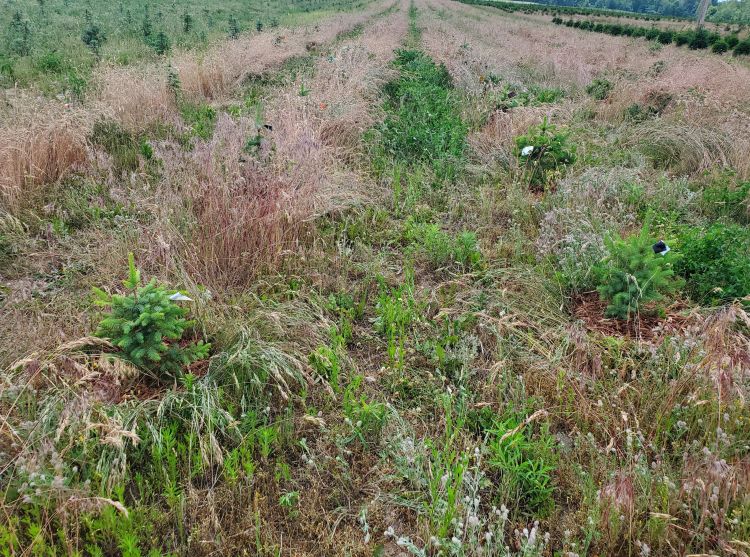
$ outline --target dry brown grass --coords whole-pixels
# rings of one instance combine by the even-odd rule
[[[136,68],[102,67],[94,79],[95,95],[92,102],[84,107],[73,109],[56,101],[41,101],[24,92],[10,99],[12,108],[3,112],[4,123],[0,127],[0,198],[7,210],[14,211],[39,197],[47,187],[87,162],[86,136],[94,121],[103,116],[112,117],[130,131],[140,132],[158,123],[175,123],[179,121],[174,95],[169,89],[166,69],[162,64]],[[235,41],[223,41],[201,56],[194,53],[178,53],[174,59],[186,96],[191,100],[210,101],[223,98],[250,74],[263,73],[292,57],[305,54],[307,44],[327,44],[339,35],[365,23],[391,3],[384,0],[371,4],[362,12],[332,16],[312,26],[299,29],[285,28],[255,36],[245,36]]]
[[[14,213],[37,202],[45,184],[57,181],[83,165],[87,159],[86,132],[88,125],[84,113],[69,109],[56,103],[42,106],[23,97],[15,111],[34,111],[34,119],[19,119],[10,114],[8,125],[0,127],[0,202],[7,211]]]
[[[174,61],[185,94],[192,100],[215,100],[225,98],[228,93],[250,76],[262,74],[287,59],[307,54],[313,45],[323,45],[331,42],[339,35],[365,23],[392,3],[388,0],[371,3],[366,9],[356,13],[339,14],[311,27],[293,28],[283,28],[259,34],[244,36],[236,40],[223,42],[201,57],[188,54],[176,57]]]
[[[167,74],[165,69],[152,67],[135,69],[118,67],[106,68],[98,78],[99,83],[96,107],[100,113],[111,116],[127,129],[136,132],[144,130],[157,123],[164,122],[175,122],[178,117],[174,95],[169,89],[167,82]]]
[[[246,153],[245,143],[259,132],[255,122],[247,117],[235,120],[224,114],[220,116],[212,139],[201,143],[188,155],[172,150],[160,153],[166,164],[166,180],[157,204],[163,207],[180,207],[188,213],[184,230],[175,224],[182,217],[169,212],[164,216],[172,236],[165,244],[177,247],[193,280],[211,285],[235,287],[247,284],[262,270],[276,269],[287,255],[300,254],[317,217],[346,207],[364,197],[362,179],[341,163],[354,160],[352,154],[362,132],[373,123],[374,114],[371,110],[379,85],[386,75],[389,56],[406,31],[405,12],[402,8],[366,30],[361,38],[344,44],[331,53],[331,57],[317,61],[314,77],[304,85],[311,91],[306,96],[299,96],[300,80],[269,96],[264,116],[273,131],[262,130],[264,138],[257,152]],[[386,26],[392,30],[388,35],[382,32]]]
[[[750,66],[745,61],[671,46],[651,50],[647,41],[624,37],[612,37],[554,25],[542,18],[478,8],[445,0],[424,0],[423,5],[430,18],[424,34],[425,45],[430,54],[447,65],[459,87],[473,95],[481,95],[480,75],[490,71],[502,76],[506,82],[531,83],[547,87],[560,87],[575,95],[582,95],[584,87],[597,76],[605,76],[616,85],[607,101],[587,103],[598,119],[619,125],[624,122],[626,109],[634,104],[650,106],[656,96],[665,101],[658,120],[638,126],[635,133],[629,125],[622,128],[623,138],[631,145],[634,136],[658,146],[671,159],[670,170],[681,173],[699,172],[718,165],[732,167],[742,179],[750,176],[750,111],[746,101],[750,96]],[[493,139],[499,133],[505,136],[512,128],[508,122],[511,118],[496,114],[490,120],[489,127],[477,138],[482,152],[482,134]],[[556,111],[563,116],[572,114],[558,104]]]
[[[316,139],[302,130],[289,129],[282,121],[278,123],[280,131],[293,133],[286,139],[298,146],[298,159],[293,162],[291,172],[285,173],[244,153],[245,142],[256,130],[248,118],[235,123],[228,115],[220,115],[213,139],[199,145],[187,160],[175,158],[168,167],[169,181],[178,188],[179,195],[186,197],[191,221],[188,234],[176,236],[183,252],[188,273],[202,283],[229,287],[245,284],[263,269],[277,265],[286,250],[294,251],[304,228],[312,213],[325,162],[315,147]]]

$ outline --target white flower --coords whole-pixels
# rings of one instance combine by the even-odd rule
[[[535,146],[525,146],[521,151],[521,155],[524,156],[528,156],[532,154],[534,150]]]
[[[389,526],[385,531],[384,533],[385,537],[391,537],[395,536],[394,528],[391,526]]]

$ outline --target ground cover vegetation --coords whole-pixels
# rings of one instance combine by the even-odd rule
[[[0,150],[0,308],[0,552],[5,555],[386,555],[441,556],[748,555],[750,530],[750,436],[748,407],[750,330],[749,139],[750,68],[747,60],[612,36],[606,48],[578,27],[551,24],[546,17],[445,0],[387,0],[366,4],[330,3],[290,25],[245,31],[240,13],[224,39],[199,52],[169,43],[158,62],[143,61],[146,88],[115,94],[130,69],[93,68],[96,86],[63,112],[56,98],[10,96],[13,120],[2,130],[12,150]],[[107,24],[92,17],[86,35],[91,56],[105,57]],[[65,113],[66,120],[40,128],[23,119]]]

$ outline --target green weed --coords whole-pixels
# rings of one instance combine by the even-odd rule
[[[675,271],[686,279],[687,292],[699,303],[721,303],[743,298],[750,295],[750,232],[746,226],[734,224],[729,225],[717,223],[705,229],[695,227],[686,229],[680,236],[678,246],[681,256],[675,266]]]
[[[363,378],[362,376],[355,376],[343,392],[342,408],[345,422],[351,433],[344,441],[349,442],[357,440],[366,446],[376,443],[387,418],[387,408],[385,404],[378,402],[368,401],[364,394],[360,394]]]
[[[375,330],[386,338],[388,349],[388,355],[389,363],[398,369],[402,369],[405,364],[407,336],[412,325],[420,320],[420,315],[414,296],[414,282],[413,274],[409,273],[402,286],[390,289],[382,282],[375,310],[376,316],[374,323]]]
[[[398,50],[394,64],[400,73],[400,77],[385,86],[387,117],[377,129],[379,136],[377,151],[380,156],[408,167],[425,164],[430,166],[439,180],[447,180],[455,178],[463,162],[466,143],[467,126],[462,122],[458,109],[457,99],[452,92],[452,81],[446,69],[437,65],[425,54],[416,50]]]

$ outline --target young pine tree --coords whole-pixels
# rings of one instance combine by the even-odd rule
[[[171,42],[169,38],[163,30],[160,30],[153,38],[151,42],[152,47],[158,55],[163,55],[169,52],[171,48]]]
[[[183,28],[183,32],[187,34],[192,30],[194,25],[193,17],[189,12],[185,12],[182,17]]]
[[[111,309],[109,314],[99,324],[95,335],[108,339],[122,351],[121,357],[139,368],[160,378],[169,378],[179,376],[186,365],[206,357],[211,346],[202,342],[181,346],[179,342],[185,330],[193,324],[185,318],[188,312],[173,299],[177,293],[157,284],[155,278],[144,286],[141,282],[140,272],[135,266],[132,252],[129,256],[129,275],[124,284],[129,293],[122,295],[110,295],[99,289],[94,289],[97,304]]]
[[[152,34],[153,28],[151,20],[150,15],[146,7],[144,14],[141,26],[141,32],[144,38],[148,39]]]
[[[94,22],[91,13],[86,9],[84,16],[85,26],[81,36],[82,41],[96,56],[98,58],[103,44],[106,40],[106,36],[102,29]]]
[[[10,52],[20,56],[28,56],[31,52],[31,28],[28,20],[24,19],[20,11],[16,11],[12,17],[9,27],[8,39]]]
[[[649,236],[648,226],[644,226],[640,233],[627,239],[617,237],[606,239],[609,256],[595,269],[599,279],[598,291],[603,300],[608,302],[605,316],[626,319],[639,312],[645,303],[663,299],[665,293],[672,291],[679,287],[681,281],[674,278],[670,254],[664,256],[653,252],[654,241]]]
[[[236,17],[230,15],[228,23],[228,34],[231,39],[237,39],[240,34],[240,28],[239,23]]]

